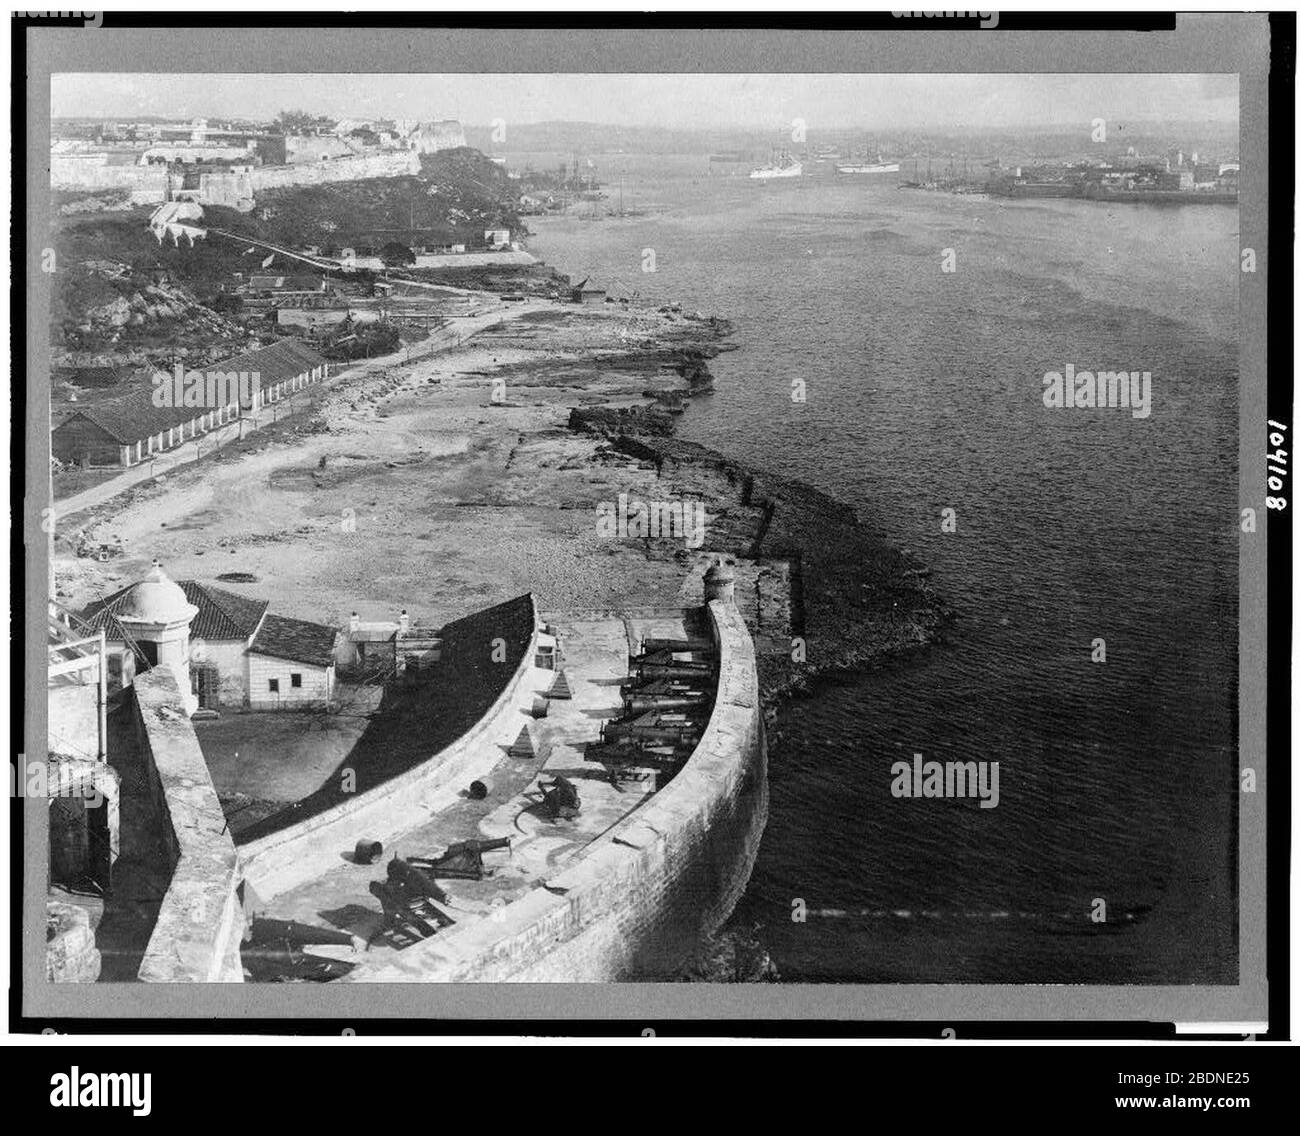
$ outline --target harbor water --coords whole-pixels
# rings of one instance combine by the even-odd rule
[[[750,885],[732,919],[755,933],[787,981],[1226,983],[1236,982],[1237,416],[1238,211],[1225,205],[1172,208],[1065,200],[1011,201],[900,189],[897,175],[755,180],[713,175],[705,158],[628,158],[623,200],[644,216],[531,218],[530,249],[561,269],[622,293],[733,319],[739,349],[715,360],[716,394],[697,400],[680,422],[681,435],[833,494],[933,568],[932,584],[957,613],[943,641],[874,671],[843,676],[784,708],[770,766],[770,815]],[[896,798],[891,767],[920,753],[928,761],[999,762],[998,807],[967,800]],[[1043,376],[1075,370],[1150,372],[1151,411],[1045,407]],[[792,381],[803,380],[807,401],[791,401]]]

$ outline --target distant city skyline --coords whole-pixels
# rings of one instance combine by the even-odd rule
[[[302,110],[334,118],[456,118],[469,127],[554,122],[674,129],[777,130],[801,119],[809,129],[997,128],[1071,126],[1097,119],[1138,124],[1164,120],[1235,125],[1238,115],[1238,83],[1236,74],[812,74],[206,74],[55,74],[51,79],[52,117],[106,117],[157,116],[270,119],[282,110]]]

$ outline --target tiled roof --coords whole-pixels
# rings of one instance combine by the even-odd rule
[[[232,592],[196,581],[187,580],[179,582],[189,601],[200,609],[190,626],[190,637],[210,640],[247,640],[260,625],[270,601],[245,597]]]
[[[154,406],[152,384],[143,384],[129,394],[76,412],[62,421],[55,431],[80,417],[96,423],[120,444],[128,445],[186,423],[216,407]],[[196,368],[208,372],[239,372],[258,373],[263,389],[321,366],[327,361],[305,344],[295,339],[283,339],[269,346]]]
[[[87,366],[63,366],[55,369],[55,376],[58,380],[88,387],[99,387],[116,385],[131,376],[134,372],[133,367],[122,365],[117,366],[107,365],[91,365]]]
[[[269,601],[247,598],[214,586],[191,580],[178,581],[188,601],[199,609],[190,626],[190,638],[214,641],[247,641],[259,625],[269,605]],[[105,598],[88,605],[81,617],[93,632],[103,626],[111,638],[116,628],[115,616],[134,585],[134,583]]]
[[[306,621],[267,614],[249,652],[324,667],[333,662],[333,654],[337,633],[334,628]]]

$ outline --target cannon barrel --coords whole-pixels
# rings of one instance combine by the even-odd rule
[[[630,666],[637,669],[648,668],[671,668],[693,675],[706,675],[713,671],[715,663],[711,660],[689,659],[675,659],[667,652],[660,655],[638,656],[629,658]]]
[[[444,857],[460,852],[486,852],[510,847],[512,837],[507,836],[502,838],[484,839],[472,839],[451,844],[447,848],[444,853]]]
[[[268,945],[246,945],[241,951],[241,962],[255,981],[328,981],[349,974],[355,966],[351,963],[304,952],[296,952],[289,946],[276,947]]]
[[[284,941],[295,945],[318,944],[353,945],[353,935],[344,931],[311,925],[292,920],[284,920],[255,916],[248,930],[248,940],[253,946]]]
[[[707,664],[700,665],[690,664],[633,663],[632,667],[639,679],[673,678],[698,681],[709,676],[712,671]]]
[[[434,878],[450,878],[479,880],[492,873],[484,869],[483,852],[510,847],[511,837],[490,839],[473,839],[451,844],[438,856],[409,857],[407,861],[409,865]]]
[[[437,878],[454,879],[480,880],[489,874],[483,867],[481,860],[471,865],[453,864],[449,865],[440,861],[435,861],[424,858],[417,858],[413,857],[411,861],[412,865]]]
[[[715,650],[715,646],[711,640],[687,639],[676,639],[648,637],[642,639],[641,649],[643,654],[659,650],[667,650],[675,652],[710,652]]]
[[[616,740],[638,738],[659,739],[676,744],[698,743],[700,732],[697,726],[687,724],[662,726],[607,723],[602,726],[601,736],[603,740]]]
[[[707,695],[701,693],[695,696],[683,695],[638,695],[632,694],[624,695],[624,709],[627,714],[636,715],[655,710],[686,709],[697,707],[706,701]]]
[[[586,760],[613,766],[638,766],[677,771],[689,756],[690,750],[683,751],[674,747],[658,745],[641,748],[629,748],[618,745],[604,747],[603,751],[589,752],[584,756]]]
[[[708,693],[704,688],[704,681],[708,676],[694,675],[689,678],[664,678],[660,677],[630,678],[623,680],[620,685],[620,693],[624,695],[633,694],[665,694],[676,696]]]

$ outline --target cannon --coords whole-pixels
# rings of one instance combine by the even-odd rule
[[[447,847],[439,857],[411,857],[408,862],[432,877],[473,879],[478,880],[491,873],[484,868],[483,853],[510,847],[511,837],[494,839],[474,839],[453,844]]]
[[[416,894],[445,904],[449,902],[449,897],[437,883],[433,877],[421,869],[398,857],[388,862],[387,873],[390,884],[395,883]]]
[[[635,727],[621,723],[608,723],[602,728],[600,741],[607,743],[616,742],[631,738],[654,741],[693,749],[698,743],[700,736],[698,729],[691,727]]]
[[[439,929],[411,909],[413,904],[419,902],[421,897],[410,895],[405,888],[391,883],[372,881],[369,885],[370,892],[379,899],[383,910],[385,928],[397,928],[407,930],[414,929],[418,937],[430,937]],[[433,909],[441,926],[455,922],[443,913]]]
[[[653,678],[643,679],[629,678],[620,683],[620,693],[625,696],[629,694],[644,694],[649,695],[660,694],[677,696],[683,694],[706,693],[706,684],[703,680],[703,676],[688,678]]]
[[[710,640],[690,639],[673,639],[650,637],[644,637],[642,641],[642,655],[657,651],[682,652],[694,652],[707,653],[715,650],[715,646]]]
[[[681,662],[667,663],[633,662],[631,666],[634,675],[638,680],[672,679],[691,680],[698,681],[710,677],[712,672],[709,664],[685,663]]]
[[[708,695],[703,692],[672,694],[653,694],[649,695],[638,693],[624,693],[623,698],[625,714],[632,716],[660,710],[689,709],[700,707],[707,701]]]
[[[710,659],[698,659],[694,658],[680,659],[671,651],[657,651],[635,656],[629,656],[629,664],[634,667],[647,666],[669,666],[678,667],[703,674],[708,673],[714,669],[714,661]]]
[[[629,738],[654,739],[679,744],[694,744],[698,741],[701,730],[697,722],[678,712],[651,711],[629,720],[604,722],[601,728],[601,740],[606,742]]]
[[[281,943],[288,945],[324,944],[354,946],[354,938],[350,933],[330,928],[320,927],[292,920],[284,920],[254,916],[244,940],[254,946]]]
[[[557,773],[549,785],[539,781],[539,787],[542,791],[544,804],[552,817],[558,819],[571,819],[577,816],[581,807],[580,796],[576,786],[567,778]]]
[[[241,963],[255,982],[281,982],[302,981],[325,982],[347,975],[355,966],[351,963],[298,950],[286,942],[281,945],[245,945],[241,950]]]
[[[584,754],[584,760],[616,767],[642,767],[675,772],[691,754],[691,748],[660,744],[637,745],[619,742],[590,748]]]

